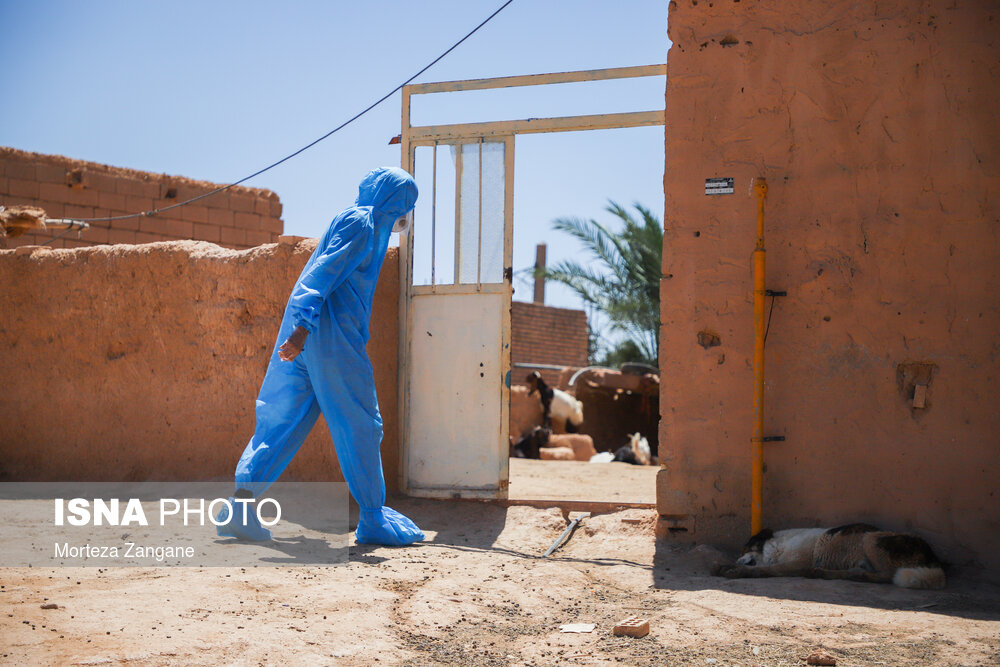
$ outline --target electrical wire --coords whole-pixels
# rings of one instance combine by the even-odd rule
[[[764,337],[764,343],[766,343],[767,337],[769,330],[775,302],[776,296],[771,294],[771,302],[769,310],[768,315]]]
[[[82,229],[71,226],[59,234],[46,241],[40,245],[44,246],[49,244],[64,237],[73,231],[82,231]]]
[[[277,161],[235,182],[189,199],[166,207],[138,213],[113,216],[89,218],[72,218],[84,222],[109,222],[141,217],[150,217],[162,212],[181,207],[226,190],[241,184],[272,169],[293,158],[323,141],[360,118],[381,104],[436,64],[484,26],[515,0],[508,0],[479,24],[445,51],[413,75],[394,88],[388,93],[349,119],[320,137]]]

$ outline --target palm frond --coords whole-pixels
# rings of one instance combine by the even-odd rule
[[[559,218],[553,221],[552,228],[574,238],[581,244],[584,254],[594,261],[588,264],[572,261],[564,261],[551,268],[533,270],[533,275],[562,283],[574,291],[583,301],[609,319],[608,327],[626,336],[649,361],[656,361],[659,335],[659,285],[662,269],[663,228],[658,218],[648,209],[637,203],[633,205],[639,217],[610,199],[605,210],[619,221],[617,231],[593,219]]]

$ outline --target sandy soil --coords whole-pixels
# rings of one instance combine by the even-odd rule
[[[655,505],[657,466],[639,466],[618,462],[600,464],[574,461],[547,461],[511,458],[509,472],[509,497],[513,499],[530,499],[591,501],[598,502],[644,503]]]
[[[927,592],[861,583],[791,579],[733,581],[709,577],[706,564],[718,552],[653,540],[654,511],[637,509],[586,518],[567,544],[547,560],[539,557],[567,525],[560,510],[404,499],[394,503],[426,529],[429,541],[411,548],[352,547],[349,565],[336,567],[104,569],[0,569],[0,660],[13,664],[132,664],[543,665],[558,664],[799,665],[810,650],[822,646],[838,657],[838,665],[984,665],[1000,663],[1000,588],[984,583],[976,571],[953,573],[948,590]],[[631,614],[649,618],[652,632],[642,640],[612,636],[613,623]],[[559,625],[575,622],[597,624],[590,634],[561,634]],[[41,609],[44,603],[57,603],[58,609]]]

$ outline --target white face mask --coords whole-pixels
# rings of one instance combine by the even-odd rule
[[[398,219],[393,225],[392,232],[397,233],[405,231],[409,224],[412,216],[412,212],[405,216]]]

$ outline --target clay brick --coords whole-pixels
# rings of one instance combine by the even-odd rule
[[[101,190],[98,194],[98,206],[110,210],[124,213],[126,210],[126,200],[125,196],[108,191]]]
[[[269,198],[259,197],[254,200],[254,212],[260,216],[267,217],[270,215],[270,202]]]
[[[255,214],[242,212],[236,212],[234,216],[234,225],[245,230],[250,230],[259,231],[261,228],[261,218]]]
[[[218,208],[208,208],[209,223],[215,225],[230,227],[234,225],[234,215],[232,211]]]
[[[198,205],[208,208],[212,208],[230,210],[228,205],[229,199],[228,191],[219,191],[204,197],[198,200]],[[204,192],[212,192],[212,190],[208,190]]]
[[[77,219],[86,219],[95,217],[95,209],[91,207],[72,205],[66,205],[64,209],[64,216],[62,217]]]
[[[81,237],[84,240],[96,244],[104,244],[108,243],[109,233],[109,229],[102,227],[96,227],[92,226],[92,227],[82,232]]]
[[[248,246],[254,247],[272,242],[272,234],[267,232],[256,230],[246,230],[246,242]]]
[[[119,178],[105,173],[96,172],[88,170],[86,176],[87,187],[98,191],[102,193],[107,193],[111,194],[116,193],[117,185]]]
[[[47,183],[65,185],[67,171],[64,166],[51,164],[40,163],[35,165],[34,180],[40,183]]]
[[[221,236],[220,227],[213,225],[193,223],[193,238],[196,240],[202,240],[220,244]]]
[[[141,223],[144,218],[138,217],[132,217],[124,219],[113,221],[112,224],[115,228],[131,231],[138,231]]]
[[[40,183],[38,199],[42,202],[47,202],[68,203],[71,189],[63,184],[44,183]]]
[[[614,636],[628,636],[636,638],[640,638],[646,636],[649,632],[649,623],[647,619],[642,619],[636,616],[631,616],[614,625],[613,632]]]
[[[151,180],[149,181],[140,181],[142,190],[141,196],[150,198],[151,199],[158,199],[162,197],[161,188],[161,180]]]
[[[255,200],[252,196],[230,193],[230,203],[229,208],[235,212],[253,214],[255,206]]]
[[[203,188],[197,188],[189,185],[181,184],[164,184],[164,195],[167,189],[174,188],[177,194],[173,201],[177,203],[189,200],[204,194],[210,190]],[[196,206],[204,206],[203,202],[199,201]]]
[[[116,181],[115,193],[128,197],[128,196],[137,197],[142,196],[144,192],[141,182],[135,179],[127,179],[123,178]]]
[[[153,200],[153,208],[158,211],[165,211],[165,213],[161,213],[161,215],[168,215],[172,217],[180,217],[179,209],[173,208],[168,208],[176,205],[176,200],[160,198]]]
[[[10,178],[14,178],[32,181],[37,181],[36,166],[33,164],[12,160],[5,160],[4,175]]]
[[[232,212],[230,205],[230,195],[229,191],[222,191],[205,198],[201,202],[210,209],[223,209]]]
[[[193,238],[194,230],[194,223],[188,221],[176,220],[166,220],[162,222],[160,230],[162,233],[180,239],[189,239]]]
[[[39,192],[39,187],[37,182],[18,179],[9,179],[7,187],[3,190],[11,195],[33,198],[38,198]]]
[[[267,217],[263,217],[261,221],[261,226],[262,230],[275,234],[280,235],[284,232],[284,222],[279,218]]]
[[[99,206],[99,192],[95,190],[75,188],[66,188],[66,195],[65,202],[81,206],[95,207]]]
[[[146,216],[139,219],[139,223],[137,231],[145,233],[162,235],[164,220],[158,216]]]
[[[136,179],[122,179],[117,181],[115,192],[121,194],[127,197],[137,197],[146,198],[150,200],[155,199],[160,197],[160,186],[158,182],[149,182]]]
[[[129,230],[115,228],[111,228],[108,233],[108,243],[115,244],[134,244],[136,241],[136,232]]]
[[[125,196],[125,213],[139,213],[149,211],[154,208],[152,199],[143,197],[133,196]]]
[[[241,247],[246,245],[246,232],[242,229],[227,227],[223,227],[220,229],[221,235],[221,243],[224,245],[240,246]]]
[[[182,219],[195,223],[207,223],[209,219],[208,209],[196,204],[190,204],[178,209]]]
[[[279,199],[276,197],[270,200],[270,215],[275,218],[280,218],[282,214],[282,205]]]
[[[65,205],[57,203],[48,203],[42,208],[46,211],[46,216],[50,218],[61,218],[65,217]]]

